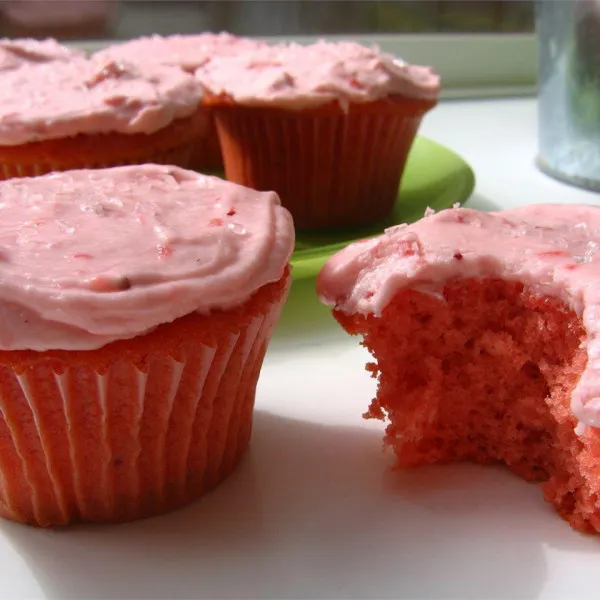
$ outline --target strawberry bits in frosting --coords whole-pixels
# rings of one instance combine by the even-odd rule
[[[211,95],[228,97],[237,104],[248,106],[268,106],[297,109],[319,106],[335,101],[344,107],[351,102],[365,103],[394,96],[432,100],[436,100],[440,90],[440,78],[431,68],[410,65],[386,53],[352,42],[332,43],[323,41],[307,46],[295,44],[262,47],[230,57],[218,57],[196,71],[197,78]]]
[[[273,192],[258,192],[227,182],[174,167],[147,165],[109,169],[71,171],[34,178],[14,179],[0,183],[0,350],[95,349],[117,339],[128,339],[190,313],[234,308],[246,302],[259,287],[281,278],[293,248],[294,236],[292,220]]]
[[[115,132],[130,134],[142,133],[151,134],[170,124],[173,120],[190,116],[196,111],[202,95],[201,89],[191,76],[176,68],[153,65],[135,65],[123,62],[81,58],[66,62],[55,62],[39,65],[26,64],[3,74],[0,89],[0,146],[11,146],[36,141],[62,138],[76,135]]]
[[[581,318],[587,334],[584,344],[589,360],[572,395],[572,411],[582,424],[600,427],[600,256],[600,207],[580,205],[531,205],[523,208],[496,213],[486,213],[458,208],[432,214],[412,225],[393,228],[380,237],[350,245],[330,259],[319,276],[317,286],[320,299],[342,313],[380,316],[398,291],[409,288],[436,295],[446,282],[468,278],[492,279],[497,278],[522,282],[531,293],[558,298],[572,308]]]
[[[265,42],[235,36],[225,32],[217,34],[205,33],[194,35],[181,35],[163,36],[157,35],[142,37],[120,44],[113,45],[96,53],[94,57],[110,60],[123,60],[133,62],[152,63],[175,66],[191,72],[204,65],[215,57],[234,55],[251,51],[266,45]]]

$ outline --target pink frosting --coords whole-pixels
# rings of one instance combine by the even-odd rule
[[[0,145],[7,146],[23,144],[33,141],[62,138],[82,134],[117,132],[129,134],[140,133],[152,133],[164,127],[176,119],[190,116],[197,108],[203,92],[192,76],[179,69],[157,65],[135,65],[98,59],[81,59],[64,62],[55,62],[39,65],[26,65],[3,73],[0,88]]]
[[[34,178],[12,179],[0,183],[0,350],[93,349],[118,339],[131,338],[194,311],[208,313],[214,309],[228,309],[243,304],[260,287],[281,277],[294,245],[293,221],[274,192],[258,192],[212,177],[174,167],[147,165],[98,170],[67,171]]]
[[[316,288],[322,301],[345,313],[373,314],[379,316],[398,291],[407,287],[436,295],[447,281],[459,278],[499,278],[523,282],[532,293],[560,298],[580,315],[587,333],[585,344],[588,356],[587,366],[572,396],[572,411],[582,423],[600,428],[600,207],[581,205],[547,205],[539,204],[504,212],[486,213],[460,208],[443,211],[429,216],[412,225],[394,227],[379,237],[350,245],[330,259],[319,274]]]
[[[0,40],[0,72],[17,68],[25,64],[37,64],[55,61],[66,61],[76,58],[81,58],[85,56],[82,51],[64,46],[57,41],[50,38],[42,40],[30,39],[25,38],[19,39],[12,39],[4,38]]]
[[[316,106],[336,101],[345,107],[350,103],[364,103],[392,96],[399,96],[424,99],[436,99],[440,90],[440,77],[429,67],[413,66],[380,51],[351,42],[330,43],[322,41],[308,46],[294,44],[262,47],[250,52],[231,57],[220,57],[208,63],[196,71],[197,78],[210,93],[216,95],[225,94],[239,105],[263,105],[299,109]]]
[[[192,72],[216,56],[228,56],[251,51],[266,45],[263,41],[241,38],[224,32],[219,34],[205,33],[194,35],[174,35],[165,37],[157,35],[139,38],[125,43],[111,46],[96,53],[96,57],[115,60],[125,60],[133,62],[150,62],[179,67],[187,71]]]

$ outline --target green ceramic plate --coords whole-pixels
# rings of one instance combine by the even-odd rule
[[[297,233],[296,247],[292,256],[293,276],[295,280],[314,277],[331,255],[351,242],[380,234],[386,228],[396,224],[412,222],[422,217],[427,207],[437,210],[449,207],[458,202],[462,203],[471,195],[475,182],[473,171],[463,159],[445,147],[424,137],[417,137],[408,159],[395,207],[391,215],[383,221],[365,228],[337,230],[305,231]]]

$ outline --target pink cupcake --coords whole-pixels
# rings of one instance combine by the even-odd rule
[[[348,333],[360,336],[373,357],[366,370],[378,380],[378,390],[364,417],[386,421],[385,444],[395,451],[398,468],[463,461],[502,464],[526,480],[540,483],[545,498],[573,528],[600,534],[600,206],[541,204],[493,213],[457,208],[429,214],[414,224],[394,227],[379,237],[350,245],[329,259],[317,278],[317,290],[322,300],[333,308],[334,315]]]
[[[277,191],[284,205],[292,212],[297,228],[318,228],[360,226],[378,221],[390,213],[396,201],[399,185],[406,161],[423,116],[437,104],[441,78],[430,68],[410,65],[388,54],[351,42],[320,42],[306,47],[295,44],[259,48],[252,52],[230,57],[216,58],[196,71],[196,76],[206,91],[204,103],[214,108],[227,179],[256,189]]]
[[[262,193],[174,167],[147,165],[100,170],[82,170],[0,182],[0,443],[0,513],[6,518],[43,527],[78,522],[118,522],[159,514],[198,498],[230,474],[246,451],[250,438],[255,390],[263,357],[290,284],[288,261],[295,241],[291,218],[274,193]]]
[[[157,35],[139,38],[120,44],[113,45],[99,52],[95,56],[110,60],[135,62],[148,62],[177,67],[192,73],[216,57],[243,55],[267,45],[260,41],[236,36],[223,32],[218,34],[208,33],[193,35],[174,35],[165,37]],[[201,106],[201,110],[205,116],[207,123],[192,155],[192,167],[202,171],[219,170],[223,168],[223,162],[218,137],[212,116],[208,107]]]
[[[197,109],[203,91],[192,76],[176,68],[157,65],[116,62],[99,58],[74,58],[69,61],[34,65],[26,64],[3,73],[0,89],[0,178],[36,175],[48,172],[82,168],[96,168],[126,164],[161,163],[188,167],[195,140],[205,125]]]

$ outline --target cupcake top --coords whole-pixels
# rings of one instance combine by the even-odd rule
[[[124,43],[111,46],[98,52],[94,56],[104,59],[115,60],[124,60],[132,62],[150,62],[179,67],[189,72],[193,72],[213,58],[219,56],[229,56],[248,52],[267,45],[263,42],[239,37],[223,32],[218,34],[206,33],[195,35],[174,35],[165,37],[157,35],[138,38]]]
[[[351,103],[364,103],[395,96],[432,100],[436,100],[440,90],[440,78],[431,68],[411,65],[388,54],[351,42],[330,43],[323,41],[306,46],[296,44],[260,47],[253,51],[228,57],[218,57],[196,70],[196,77],[212,96],[225,96],[237,104],[251,106],[268,106],[296,109],[313,107],[336,101],[344,107]]]
[[[274,192],[258,192],[215,178],[170,166],[146,165],[94,170],[75,170],[31,178],[13,179],[0,182],[0,350],[95,349],[117,339],[129,339],[192,312],[210,313],[214,309],[229,309],[243,304],[258,288],[281,277],[293,249],[294,233],[292,219]]]
[[[55,61],[66,61],[76,58],[81,58],[85,56],[82,51],[67,47],[61,44],[57,41],[51,38],[40,40],[24,38],[18,39],[1,38],[0,41],[0,71],[7,71],[21,66],[25,64],[37,64]]]
[[[466,278],[498,278],[522,282],[532,293],[559,298],[580,315],[587,333],[586,349],[588,356],[587,366],[572,395],[572,411],[582,423],[600,428],[600,207],[581,205],[546,205],[540,204],[504,212],[488,213],[459,208],[432,214],[412,225],[394,227],[379,237],[350,245],[329,260],[317,278],[317,291],[322,301],[345,313],[373,314],[379,317],[398,291],[409,288],[438,295],[445,282]]]
[[[61,138],[82,134],[117,132],[129,134],[142,133],[150,134],[166,126],[175,119],[190,116],[196,109],[203,93],[192,76],[176,68],[153,65],[140,65],[96,59],[79,58],[66,62],[55,62],[39,65],[26,65],[3,73],[0,89],[0,145],[6,146],[17,145],[35,141]]]

